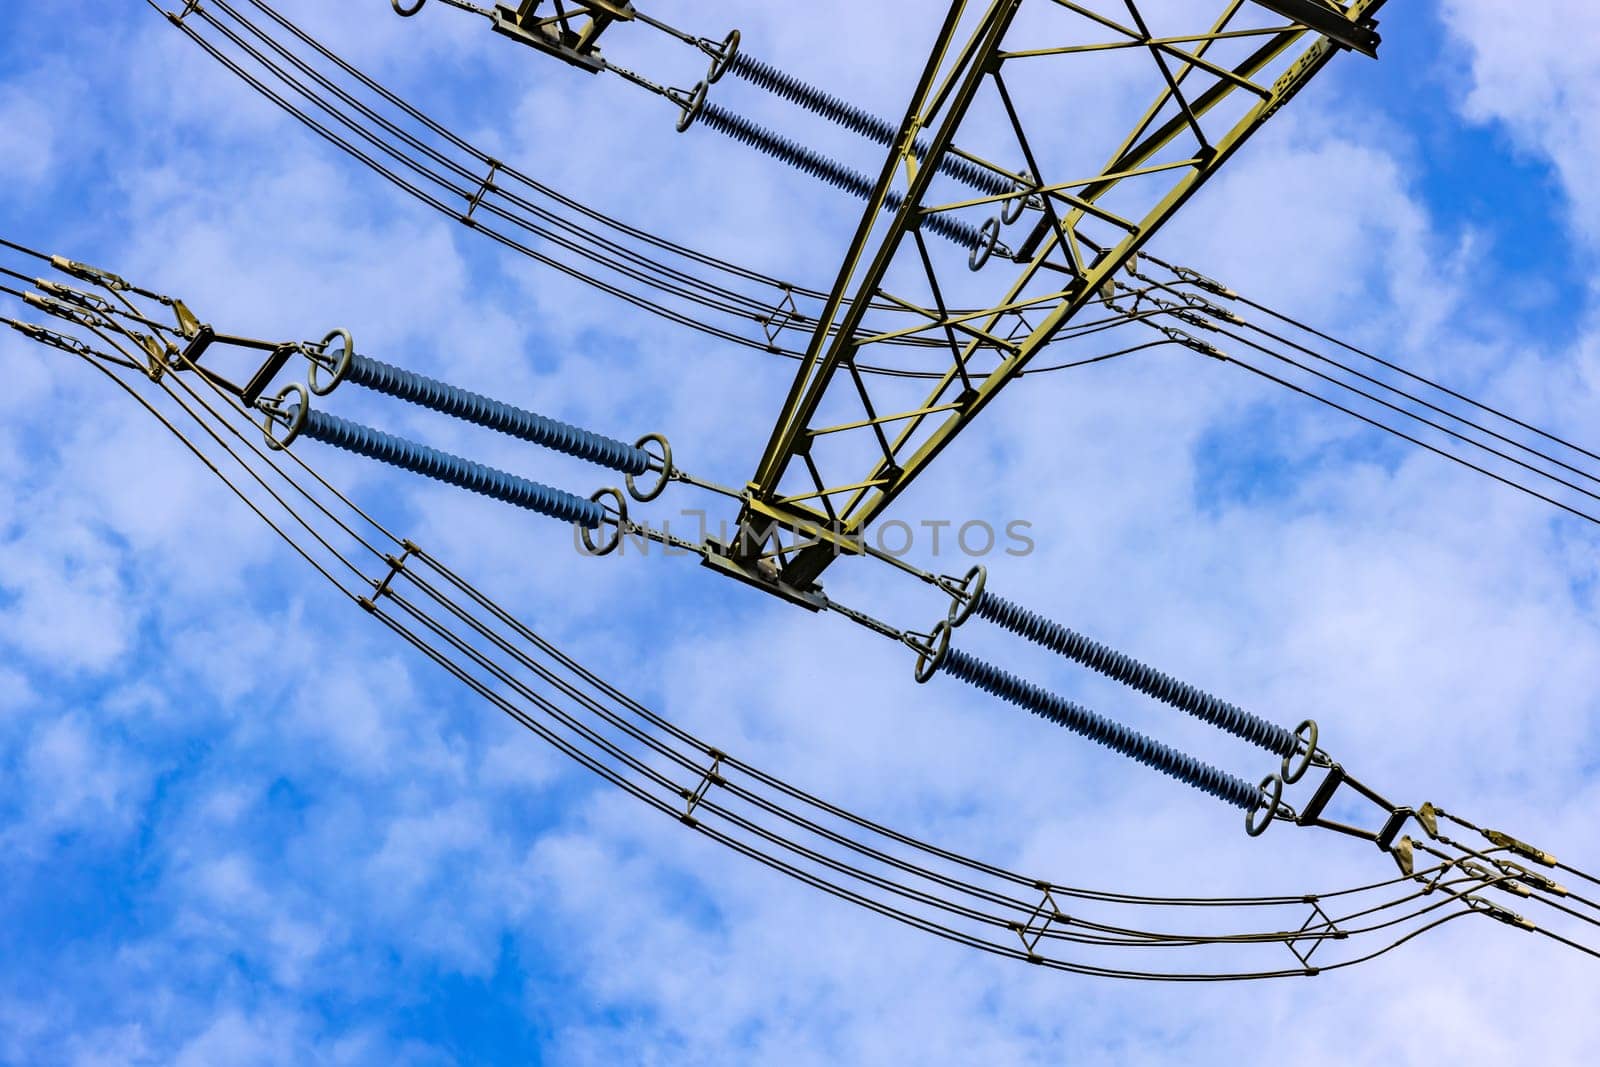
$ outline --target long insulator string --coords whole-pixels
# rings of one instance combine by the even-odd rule
[[[1246,811],[1254,811],[1264,801],[1260,790],[1245,781],[1029,682],[952,646],[946,652],[939,669],[966,683],[1034,713]]]
[[[307,414],[300,433],[306,437],[566,522],[572,522],[590,529],[598,528],[605,519],[604,509],[596,502],[342,418],[312,409]]]
[[[866,200],[871,198],[876,184],[864,174],[769,130],[708,100],[699,113],[698,121],[736,140],[783,162],[828,184]],[[976,248],[983,240],[979,229],[946,214],[932,213],[922,217],[923,227],[965,248]],[[891,189],[886,196],[885,209],[896,212],[903,203],[903,196]]]
[[[1296,753],[1298,744],[1292,731],[1209,694],[985,589],[972,609],[974,614],[1104,675],[1166,703],[1281,757]]]
[[[760,88],[886,147],[892,147],[899,139],[899,129],[893,123],[813,86],[773,66],[739,52],[728,68],[729,72]],[[1016,191],[1015,183],[1007,177],[948,151],[938,160],[938,170],[959,182],[989,195],[999,196]],[[913,153],[921,160],[928,156],[927,142],[919,140],[914,143]]]
[[[513,436],[626,474],[639,475],[648,470],[651,460],[648,452],[614,439],[367,357],[353,353],[344,380],[348,382]]]

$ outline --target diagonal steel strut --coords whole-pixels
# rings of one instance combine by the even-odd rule
[[[983,6],[953,0],[935,43],[748,490],[741,518],[750,545],[775,543],[784,581],[801,589],[811,584],[840,553],[857,553],[861,534],[1085,305],[1104,298],[1117,272],[1257,130],[1323,68],[1344,43],[1299,23],[1265,23],[1264,8],[1237,0],[1209,5],[1191,32],[1154,34],[1139,7],[1149,0],[995,0]],[[1061,139],[1054,128],[1028,122],[1026,99],[1011,86],[1013,66],[1078,63],[1110,53],[1146,56],[1154,99],[1096,173],[1067,175],[1040,174],[1035,149]],[[999,242],[1000,219],[992,219],[994,243],[972,255],[984,285],[1008,258],[1022,270],[959,319],[945,311],[940,291],[953,291],[969,267],[930,260],[918,228],[932,214],[952,213],[972,221],[1026,204],[1035,218],[1012,252]],[[855,369],[857,354],[891,338],[871,330],[871,309],[888,305],[927,311],[921,329],[896,329],[895,339],[916,331],[950,340],[949,367],[918,404],[884,396],[882,385],[867,386]],[[964,127],[980,94],[999,101],[1026,167],[991,164],[955,146],[978,138]],[[977,162],[1014,185],[1014,192],[950,200],[938,182],[940,161],[950,154]],[[1013,42],[1019,15],[1043,14],[1100,36],[1090,43]],[[1368,33],[1383,0],[1358,0],[1342,11],[1318,9]],[[905,295],[905,264],[917,264],[935,298]],[[813,450],[826,437],[827,457]],[[840,416],[841,404],[862,414]],[[970,367],[993,367],[980,377]],[[899,210],[884,213],[898,195]]]

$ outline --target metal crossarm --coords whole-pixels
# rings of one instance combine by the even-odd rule
[[[1260,5],[1324,34],[1337,43],[1375,57],[1380,38],[1370,24],[1352,18],[1337,5],[1320,0],[1254,0]]]
[[[939,454],[1085,305],[1110,298],[1117,273],[1258,128],[1318,73],[1356,30],[1368,31],[1383,0],[1360,0],[1341,10],[1315,4],[1320,18],[1341,18],[1353,29],[1282,22],[1267,7],[1238,0],[1155,12],[1147,0],[995,0],[985,6],[954,0],[753,477],[741,518],[757,545],[777,537],[784,582],[804,589],[908,487]],[[1095,113],[1111,110],[1130,76],[1150,84],[1154,103],[1129,115],[1126,135],[1095,150],[1091,138],[1061,129],[1064,86],[1105,85],[1093,101]],[[868,381],[860,372],[863,353],[909,338],[939,341],[943,369],[933,383]],[[920,231],[933,217],[983,235],[968,256],[953,258]],[[949,179],[945,160],[958,157],[989,177],[989,193]],[[913,324],[875,332],[872,308],[911,311]]]
[[[598,49],[598,39],[610,25],[618,21],[631,21],[635,14],[630,3],[617,3],[612,0],[555,0],[549,13],[539,13],[544,0],[522,0],[515,6],[503,3],[496,5],[492,15],[494,30],[529,45],[579,68],[595,74],[606,68]]]

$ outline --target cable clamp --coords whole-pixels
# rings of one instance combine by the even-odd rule
[[[1532,932],[1538,929],[1535,923],[1512,911],[1476,896],[1468,895],[1464,899],[1468,907],[1472,910],[1486,915],[1502,923]]]
[[[952,629],[960,627],[970,616],[983,596],[986,585],[987,571],[985,566],[979,564],[973,566],[962,579],[958,579],[948,576],[941,576],[934,580],[936,585],[951,596],[952,600],[947,616],[947,622]]]
[[[304,428],[310,409],[309,395],[306,387],[298,383],[286,385],[273,399],[259,398],[255,401],[255,407],[267,417],[262,427],[266,444],[273,451],[286,450],[297,438]],[[274,434],[277,427],[282,427],[281,436]]]
[[[78,325],[91,327],[102,324],[102,320],[87,308],[78,306],[49,295],[32,292],[23,293],[23,301],[27,304],[55,317],[60,318]]]
[[[8,318],[0,318],[0,323],[7,325],[34,341],[78,355],[90,356],[96,354],[90,346],[78,339],[57,333],[39,325]]]
[[[1174,327],[1157,327],[1169,340],[1202,354],[1223,362],[1228,362],[1230,357],[1216,346]]]
[[[1498,830],[1484,829],[1481,834],[1494,844],[1509,850],[1544,866],[1553,867],[1557,865],[1557,859],[1552,855]]]
[[[698,826],[698,821],[693,815],[712,785],[726,785],[726,780],[720,772],[721,763],[726,758],[725,754],[716,749],[712,748],[707,750],[712,759],[711,767],[704,773],[695,790],[680,789],[679,794],[686,802],[685,812],[677,818],[690,827]]]
[[[63,283],[37,277],[33,282],[42,290],[66,301],[92,311],[106,318],[118,311],[109,301],[102,297]]]
[[[1216,331],[1218,327],[1213,322],[1194,311],[1183,308],[1178,308],[1170,311],[1173,317],[1180,321],[1192,326],[1209,331]]]
[[[1052,889],[1048,883],[1040,882],[1034,885],[1043,895],[1026,922],[1008,921],[1005,925],[1020,937],[1028,963],[1043,964],[1043,957],[1036,952],[1037,945],[1047,932],[1052,924],[1071,925],[1072,918],[1062,911],[1053,896]]]
[[[1544,875],[1512,861],[1502,859],[1495,861],[1496,866],[1503,872],[1520,883],[1524,883],[1531,888],[1563,897],[1569,896],[1570,892],[1567,888]]]
[[[389,570],[382,579],[374,582],[374,591],[371,597],[358,598],[358,603],[370,613],[375,613],[377,609],[376,601],[387,593],[394,578],[404,571],[406,562],[412,555],[420,553],[420,549],[408,539],[402,542],[403,552],[398,557],[388,553],[383,557],[389,565]]]
[[[695,46],[712,59],[706,78],[707,84],[715,84],[732,65],[737,57],[742,36],[738,29],[733,29],[720,44],[706,38],[700,38],[695,41]]]
[[[1527,886],[1508,878],[1505,874],[1469,859],[1462,859],[1458,865],[1461,870],[1487,887],[1493,887],[1523,898],[1531,897],[1533,891]]]
[[[1201,312],[1212,307],[1208,302],[1197,298],[1185,298],[1181,303],[1154,296],[1148,296],[1149,302],[1166,314],[1177,320],[1198,328],[1215,332],[1220,328],[1212,321],[1204,316]]]
[[[1226,299],[1236,299],[1238,294],[1220,283],[1201,274],[1189,268],[1180,266],[1172,266],[1172,273],[1184,281]]]
[[[1202,314],[1239,326],[1246,325],[1245,319],[1230,309],[1225,308],[1195,294],[1186,294],[1184,298],[1185,302],[1189,307]],[[1215,325],[1208,327],[1215,329]]]
[[[676,131],[680,133],[686,132],[699,116],[705,105],[709,87],[708,80],[702,80],[691,90],[687,91],[675,88],[666,88],[663,94],[680,108],[680,115],[675,125]]]
[[[918,654],[914,674],[915,680],[920,684],[924,684],[934,676],[943,664],[949,650],[951,641],[951,626],[947,620],[941,620],[929,634],[906,632],[901,639],[906,646]]]

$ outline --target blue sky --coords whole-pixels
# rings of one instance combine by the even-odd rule
[[[0,1063],[955,1062],[1211,1063],[1264,1051],[1309,1063],[1522,1055],[1569,1063],[1600,1041],[1599,1021],[1568,1006],[1593,967],[1492,923],[1465,923],[1377,964],[1309,982],[1195,990],[1108,985],[973,955],[816,896],[639,810],[467,695],[333,594],[103,381],[7,333],[0,344],[0,720],[0,927]],[[1209,363],[1165,354],[1022,383],[903,504],[905,517],[1028,519],[1039,551],[994,567],[996,588],[1281,722],[1318,717],[1327,743],[1377,784],[1472,813],[1581,861],[1597,857],[1595,536],[1543,508]],[[109,268],[186,299],[208,322],[265,337],[312,337],[348,325],[363,350],[624,438],[662,429],[687,469],[735,485],[748,477],[791,369],[645,318],[520,260],[406,200],[252,96],[141,3],[75,21],[42,4],[9,4],[0,26],[0,233]],[[1600,349],[1591,276],[1600,229],[1600,107],[1600,18],[1575,0],[1526,9],[1489,0],[1394,1],[1385,12],[1382,62],[1345,56],[1276,120],[1156,244],[1165,256],[1591,443]],[[1090,871],[1099,885],[1144,892],[1304,891],[1385,876],[1381,855],[1290,831],[1246,842],[1233,812],[951,684],[914,688],[903,652],[866,643],[842,620],[796,613],[679,561],[576,561],[565,529],[331,456],[332,475],[621,688],[772,772],[889,822],[1025,870]],[[467,135],[567,193],[771,271],[825,284],[857,207],[703,131],[675,137],[670,114],[634,92],[540,62],[438,4],[406,23],[385,5],[284,2],[284,11]],[[750,49],[884,114],[898,114],[925,39],[888,6],[663,3],[658,14],[711,35],[738,24]],[[594,471],[366,398],[344,411],[587,494]],[[1254,757],[1082,675],[1024,658],[1070,694],[1245,772]],[[931,602],[891,578],[842,572],[833,591],[891,617],[921,621]],[[873,153],[735,86],[728,98],[871,169]]]

